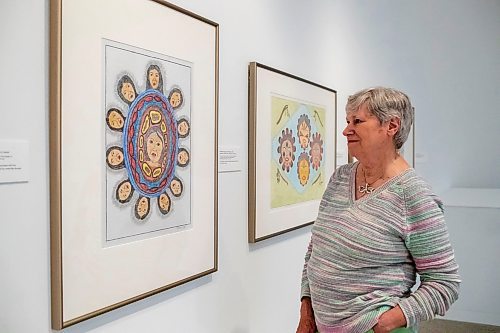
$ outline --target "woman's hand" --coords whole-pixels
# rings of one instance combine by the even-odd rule
[[[301,302],[300,319],[298,327],[296,333],[316,333],[316,326],[315,322],[314,315],[310,298],[304,297]]]
[[[399,305],[385,312],[378,318],[378,322],[373,328],[374,333],[387,333],[397,328],[406,326],[406,319]]]

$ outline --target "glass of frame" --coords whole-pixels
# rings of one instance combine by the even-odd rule
[[[336,152],[336,91],[318,84],[253,61],[249,66],[249,226],[248,240],[251,244],[310,224],[315,220],[322,195],[335,166]]]
[[[51,0],[50,77],[50,151],[52,327],[60,329],[211,273],[217,271],[217,154],[218,72],[218,24],[163,1],[135,0],[124,2],[120,0]]]

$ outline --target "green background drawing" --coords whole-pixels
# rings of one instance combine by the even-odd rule
[[[317,130],[315,133],[320,133],[323,141],[323,156],[319,170],[319,174],[315,179],[311,179],[306,190],[301,193],[288,181],[288,177],[279,164],[277,160],[278,152],[273,149],[270,156],[271,166],[270,172],[271,200],[271,208],[277,208],[289,205],[315,200],[321,199],[325,188],[325,170],[324,165],[326,156],[325,141],[325,109],[283,98],[272,96],[271,101],[271,140],[277,136],[281,135],[281,131],[285,128],[288,123],[289,118],[292,118],[301,105],[305,106],[309,112],[309,116],[311,123],[315,122]],[[291,126],[297,145],[298,141],[296,124]],[[321,120],[322,124],[312,116],[315,110],[318,113]],[[296,165],[300,153],[298,149],[295,153],[294,165]],[[288,114],[282,110],[288,104]],[[291,177],[297,177],[296,173],[290,174]],[[288,185],[283,179],[287,179]],[[279,124],[276,123],[282,118]]]

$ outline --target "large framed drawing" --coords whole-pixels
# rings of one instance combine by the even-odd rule
[[[253,243],[312,223],[316,217],[320,201],[330,176],[335,168],[336,146],[336,91],[318,84],[253,61],[249,66],[249,229],[248,240]]]
[[[163,1],[144,0],[112,1],[51,0],[50,129],[52,325],[54,329],[60,329],[211,273],[217,271],[217,163],[218,71],[218,24]]]

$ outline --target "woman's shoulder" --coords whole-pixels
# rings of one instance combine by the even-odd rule
[[[421,176],[412,168],[406,170],[403,175],[400,179],[399,184],[402,190],[407,201],[422,201],[429,200],[434,201],[440,206],[442,206],[442,201],[434,192],[431,185]]]
[[[351,175],[355,170],[357,162],[353,163],[350,163],[342,165],[336,168],[332,176],[331,177],[330,182],[333,181],[348,181]]]
[[[403,172],[403,174],[399,182],[402,187],[406,189],[417,191],[432,191],[432,188],[428,182],[416,172],[414,168],[409,168]]]
[[[355,163],[350,163],[342,165],[338,167],[337,168],[335,172],[343,176],[347,175],[351,175],[355,170],[358,163],[359,162],[353,162]]]

